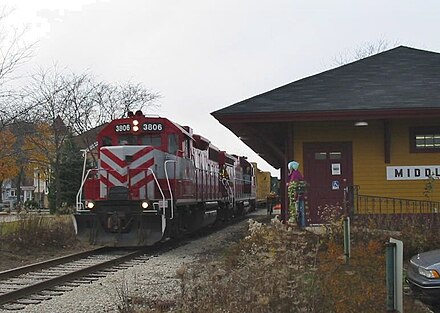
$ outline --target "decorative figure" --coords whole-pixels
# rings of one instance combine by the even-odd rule
[[[292,161],[288,163],[288,168],[289,172],[288,177],[288,183],[290,183],[294,181],[300,181],[304,180],[303,176],[299,170],[298,171],[299,165],[299,163],[295,161]]]
[[[291,217],[297,221],[300,227],[305,227],[304,197],[305,198],[304,194],[306,189],[306,183],[302,174],[298,169],[299,167],[299,163],[295,161],[288,162],[288,168],[289,172],[288,177],[288,188],[289,202],[289,206]]]

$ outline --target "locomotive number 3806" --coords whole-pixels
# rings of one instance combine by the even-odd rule
[[[164,128],[162,123],[146,123],[142,124],[142,130],[148,132],[152,131],[154,132],[158,131],[162,131]],[[129,124],[118,124],[116,125],[115,126],[115,132],[130,132],[132,129],[131,125]],[[136,132],[138,130],[135,128],[133,128]]]
[[[145,123],[142,125],[142,129],[145,131],[162,131],[163,129],[163,125],[160,123]]]

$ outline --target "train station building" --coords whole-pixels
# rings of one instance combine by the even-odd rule
[[[310,223],[320,223],[318,208],[328,205],[340,205],[343,201],[345,187],[349,187],[368,201],[373,201],[376,212],[368,213],[408,213],[412,204],[421,211],[427,209],[419,203],[440,201],[440,194],[432,191],[436,189],[436,178],[440,178],[440,53],[400,46],[357,61],[308,77],[290,83],[236,103],[211,114],[270,164],[281,171],[282,187],[287,183],[287,163],[291,160],[297,161],[308,185],[307,197]],[[281,188],[282,207],[287,208],[286,188]],[[356,198],[358,202],[354,209],[361,211],[360,198]],[[438,210],[430,205],[428,210]],[[364,210],[371,210],[371,205]]]

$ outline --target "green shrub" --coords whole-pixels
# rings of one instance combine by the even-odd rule
[[[36,210],[40,209],[39,206],[38,202],[34,200],[28,200],[24,202],[24,207],[27,211],[32,210]]]

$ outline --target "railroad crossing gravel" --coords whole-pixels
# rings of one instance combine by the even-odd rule
[[[130,295],[138,294],[152,301],[158,300],[166,302],[172,301],[179,292],[180,283],[176,276],[176,271],[184,265],[196,261],[199,257],[222,247],[246,228],[249,222],[243,221],[205,237],[194,240],[187,244],[159,255],[150,257],[145,263],[139,264],[124,270],[119,270],[104,277],[87,284],[81,284],[70,291],[59,294],[38,304],[27,305],[21,310],[15,312],[27,313],[44,312],[68,313],[75,312],[118,312],[118,304],[120,304],[121,294],[128,292]],[[264,215],[266,210],[259,210],[249,215]],[[7,310],[0,310],[1,313],[6,312],[10,313],[15,311]]]

